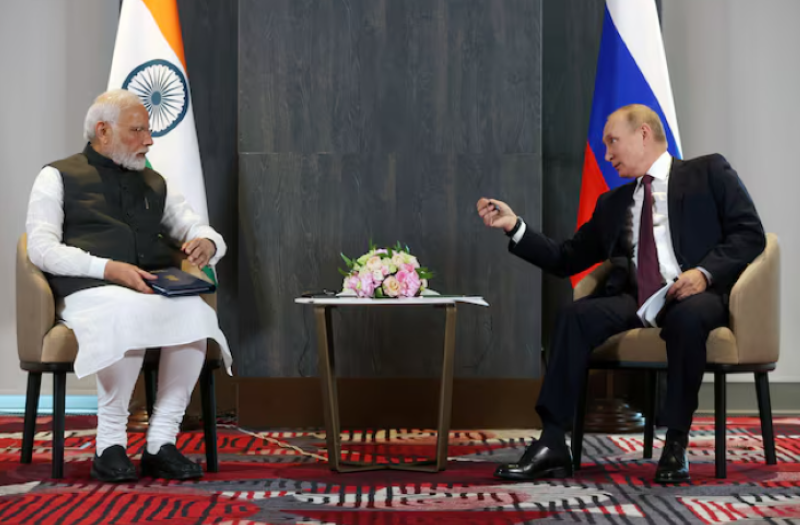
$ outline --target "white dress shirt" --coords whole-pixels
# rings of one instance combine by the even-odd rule
[[[645,173],[654,177],[651,186],[653,201],[653,232],[656,246],[660,272],[665,282],[670,282],[680,275],[681,270],[673,249],[668,216],[668,182],[673,158],[668,152],[664,152]],[[632,228],[632,250],[634,267],[638,267],[638,252],[639,234],[644,196],[644,185],[642,181],[643,177],[639,177],[636,182],[636,186],[633,196],[633,204],[629,210],[629,216]]]

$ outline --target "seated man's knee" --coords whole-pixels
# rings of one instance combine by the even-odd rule
[[[664,320],[664,324],[662,330],[662,337],[669,337],[673,336],[682,337],[690,337],[694,335],[702,337],[707,336],[708,331],[712,328],[707,310],[716,306],[700,297],[691,297],[674,306]]]

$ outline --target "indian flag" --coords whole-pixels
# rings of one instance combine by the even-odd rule
[[[148,163],[168,180],[170,185],[182,193],[196,212],[204,219],[208,219],[206,196],[192,106],[176,0],[123,0],[109,81],[108,89],[124,88],[137,94],[148,111],[154,144],[148,154]]]
[[[208,221],[207,203],[181,32],[176,0],[123,0],[121,9],[108,87],[110,89],[127,89],[138,95],[149,112],[154,143],[148,154],[148,164],[168,180],[171,187],[183,194],[192,207],[204,220]]]

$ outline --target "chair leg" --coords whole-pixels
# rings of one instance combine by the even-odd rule
[[[653,450],[655,419],[658,383],[658,372],[655,370],[648,370],[646,373],[646,400],[644,430],[644,446],[643,455],[644,459],[651,459],[653,456]]]
[[[571,440],[571,445],[573,457],[573,462],[574,470],[577,471],[581,469],[582,449],[582,445],[584,434],[587,389],[589,374],[589,369],[587,368],[585,376],[578,394],[578,402],[574,419]]]
[[[41,372],[29,372],[28,375],[25,412],[24,421],[23,437],[20,463],[29,464],[32,462],[32,456],[37,417],[42,375]]]
[[[148,416],[148,419],[152,418],[157,394],[157,376],[158,370],[154,367],[146,365],[143,372],[144,374],[145,386],[146,408]]]
[[[66,379],[66,372],[54,372],[53,377],[54,381],[53,386],[53,406],[52,451],[52,478],[61,480],[64,476],[64,451],[65,413]]]
[[[208,472],[219,472],[217,444],[216,419],[216,407],[214,383],[214,370],[205,366],[201,373],[200,384],[201,393],[202,415],[204,430],[204,437]]]
[[[757,398],[762,431],[762,439],[767,465],[773,465],[777,464],[775,444],[775,440],[772,417],[769,384],[767,372],[755,372],[755,378]]]
[[[715,400],[715,472],[716,478],[722,479],[726,478],[726,470],[727,465],[726,460],[726,383],[727,375],[723,372],[715,372],[714,382]]]

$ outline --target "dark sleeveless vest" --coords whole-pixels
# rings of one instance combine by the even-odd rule
[[[135,265],[146,270],[171,266],[172,250],[163,233],[161,224],[166,198],[166,184],[162,176],[153,170],[133,171],[122,168],[87,145],[83,152],[50,164],[60,172],[64,188],[64,202],[63,243],[86,251],[93,255]],[[48,275],[48,279],[55,295],[61,298],[80,290],[111,284],[107,281],[89,278]]]

